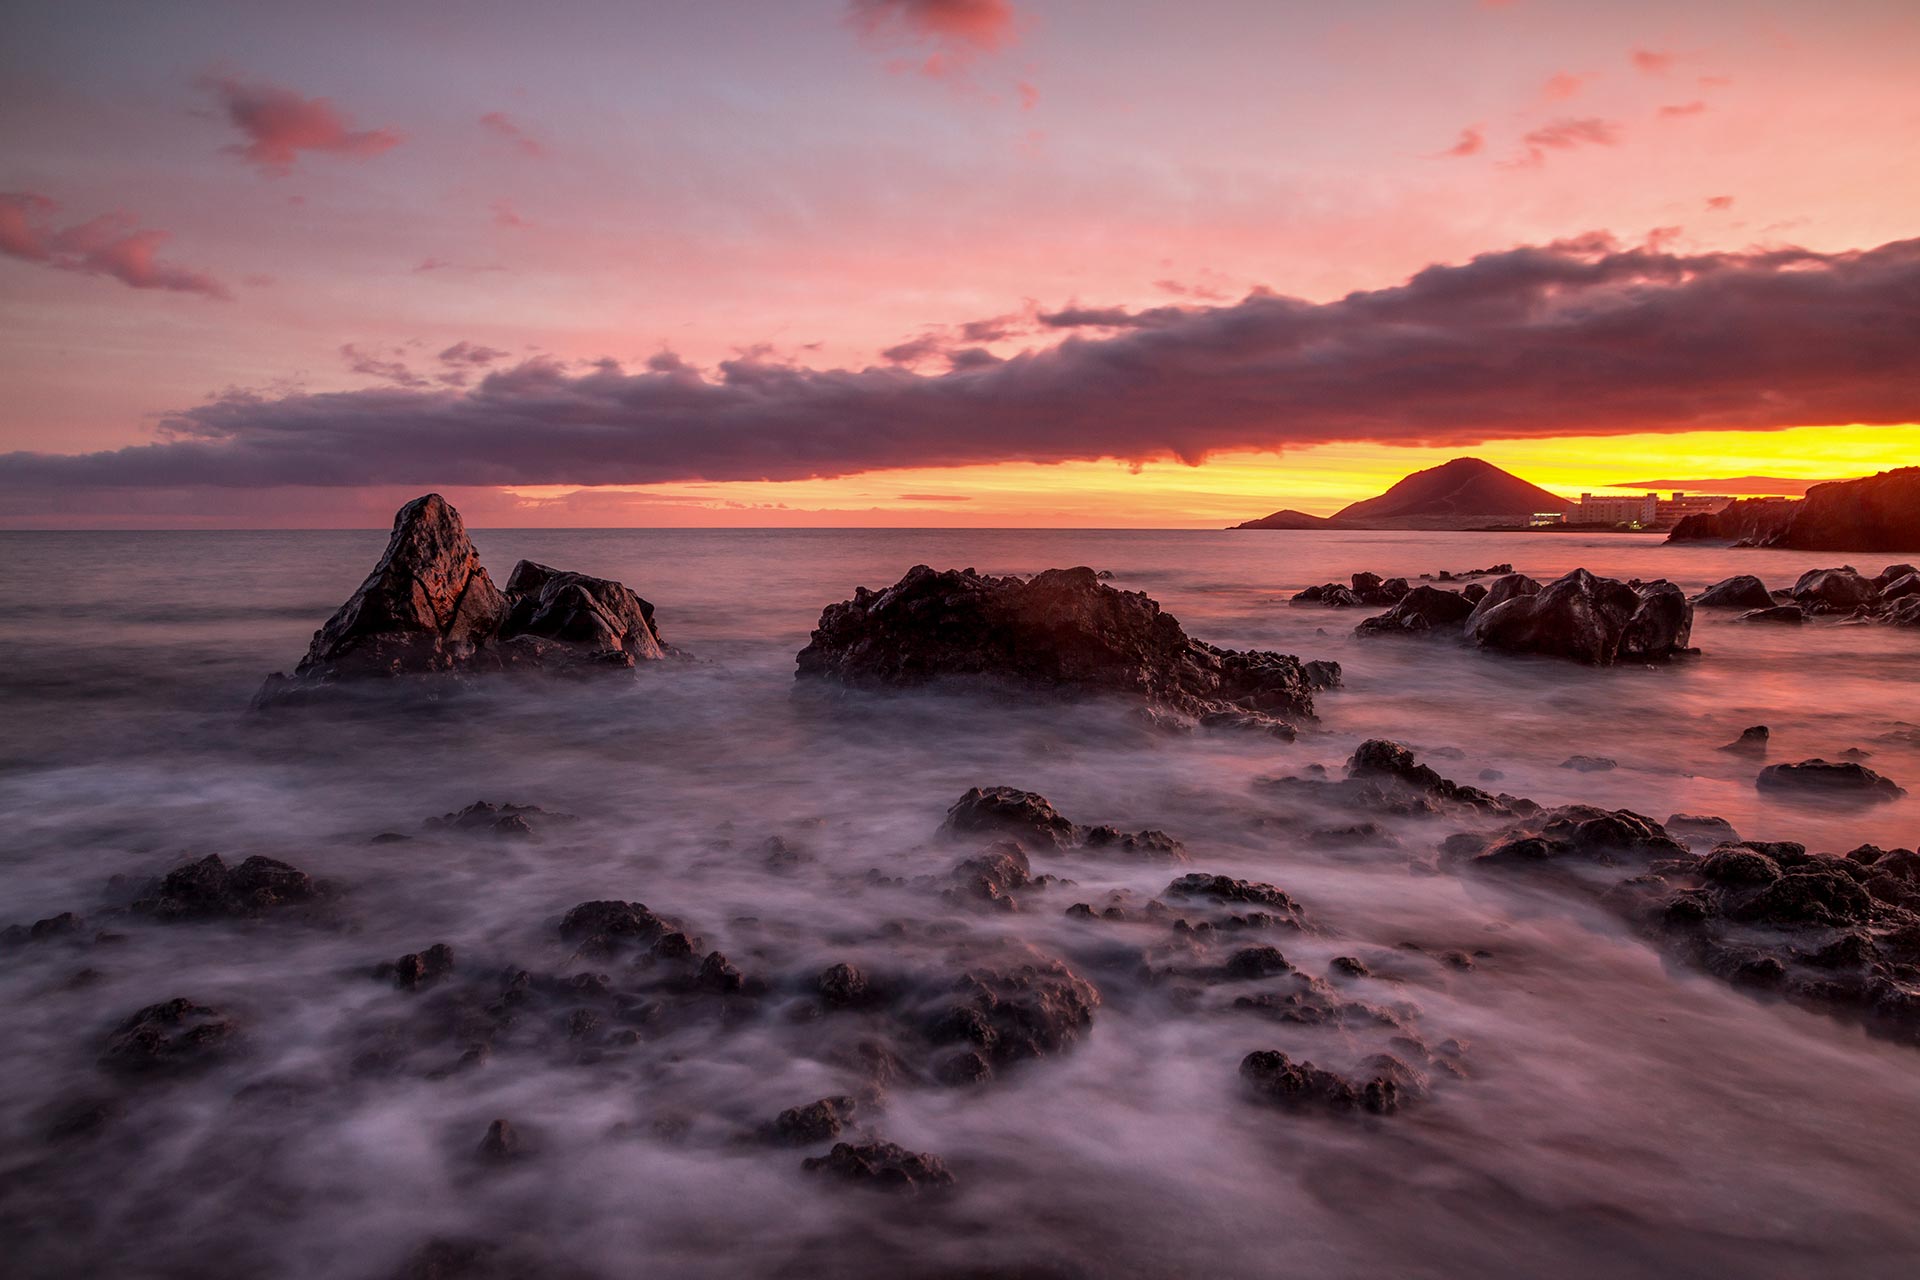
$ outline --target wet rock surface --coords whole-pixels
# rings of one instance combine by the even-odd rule
[[[1007,836],[1027,842],[1036,849],[1077,850],[1092,855],[1153,862],[1179,862],[1187,860],[1186,851],[1174,837],[1153,828],[1127,833],[1109,825],[1085,826],[1069,822],[1044,796],[1008,787],[970,788],[949,810],[942,831],[955,835]]]
[[[854,1185],[879,1191],[915,1194],[953,1185],[955,1180],[940,1157],[925,1153],[914,1152],[891,1142],[876,1139],[858,1144],[837,1143],[827,1155],[806,1159],[802,1166],[807,1172],[825,1175]]]
[[[1769,766],[1758,774],[1755,785],[1764,792],[1841,800],[1850,799],[1869,802],[1895,799],[1905,794],[1905,790],[1890,779],[1855,761],[1830,762],[1822,759],[1814,759],[1795,763],[1785,763]]]
[[[1176,619],[1143,593],[1116,591],[1085,568],[1049,570],[1030,579],[988,577],[969,570],[936,571],[922,564],[885,591],[858,590],[853,599],[826,607],[807,647],[797,657],[796,679],[863,689],[911,688],[949,682],[984,682],[1072,694],[1117,694],[1192,717],[1237,710],[1271,716],[1312,716],[1314,684],[1300,658],[1271,652],[1224,650],[1188,638]]]
[[[1467,639],[1483,649],[1560,658],[1598,667],[1628,662],[1665,661],[1688,651],[1693,609],[1677,586],[1663,581],[1638,586],[1602,578],[1580,569],[1540,588],[1536,593],[1515,595],[1494,605],[1491,595],[1466,622]]]
[[[1361,1111],[1383,1116],[1399,1110],[1404,1100],[1421,1092],[1424,1084],[1410,1067],[1389,1055],[1379,1055],[1362,1064],[1361,1072],[1352,1078],[1315,1067],[1311,1062],[1291,1060],[1284,1052],[1264,1050],[1251,1053],[1241,1062],[1240,1073],[1254,1095],[1263,1102],[1293,1110],[1311,1110],[1338,1113]]]
[[[121,1077],[148,1078],[182,1074],[206,1068],[234,1050],[238,1027],[235,1021],[218,1010],[178,997],[143,1008],[114,1027],[104,1042],[99,1062],[102,1069]]]
[[[310,918],[318,906],[333,896],[331,888],[285,862],[256,855],[230,867],[220,855],[211,854],[171,870],[132,905],[135,912],[163,921],[186,921],[222,918],[258,918],[269,913],[286,914],[289,907]]]
[[[493,583],[456,510],[440,494],[428,494],[400,508],[388,546],[366,580],[320,629],[292,675],[270,675],[253,702],[256,708],[293,705],[326,696],[339,686],[404,677],[440,677],[436,689],[452,678],[512,669],[564,672],[633,666],[674,652],[660,640],[652,606],[621,584],[523,561],[517,565],[504,592]]]
[[[1456,632],[1474,611],[1476,604],[1460,593],[1423,585],[1413,589],[1400,598],[1386,614],[1364,620],[1356,629],[1356,634],[1367,635],[1398,634],[1422,634],[1430,632]]]
[[[1750,610],[1765,610],[1774,607],[1774,599],[1760,578],[1751,575],[1737,575],[1716,583],[1694,597],[1692,603],[1699,608]]]

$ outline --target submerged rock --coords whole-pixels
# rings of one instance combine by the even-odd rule
[[[1185,862],[1187,855],[1181,843],[1163,831],[1149,829],[1125,833],[1110,825],[1083,826],[1070,822],[1043,796],[1013,787],[972,787],[949,809],[941,831],[958,836],[981,834],[1003,836],[1030,842],[1036,849],[1076,850],[1103,855],[1117,855],[1141,861]]]
[[[1757,788],[1764,791],[1875,801],[1895,799],[1905,794],[1905,789],[1873,770],[1853,761],[1829,762],[1819,758],[1796,763],[1772,765],[1762,770],[1755,780]]]
[[[1143,593],[1115,590],[1086,568],[1048,570],[1028,580],[985,576],[972,571],[937,571],[920,564],[884,592],[859,588],[852,599],[826,607],[809,643],[797,656],[796,679],[867,689],[911,688],[952,681],[998,684],[1070,695],[1119,694],[1194,718],[1231,709],[1271,716],[1311,716],[1315,681],[1299,658],[1270,652],[1225,650],[1188,638],[1176,619]]]
[[[769,1134],[773,1141],[784,1145],[797,1146],[813,1145],[838,1136],[851,1121],[857,1109],[857,1100],[849,1096],[831,1096],[782,1111],[771,1124]]]
[[[1803,608],[1813,612],[1848,612],[1856,608],[1876,603],[1880,597],[1880,591],[1873,581],[1862,575],[1850,566],[1813,570],[1801,576],[1792,589],[1793,598]]]
[[[1762,581],[1754,575],[1737,575],[1713,584],[1692,599],[1695,607],[1748,610],[1763,610],[1773,607],[1774,600]]]
[[[113,1029],[106,1041],[100,1059],[101,1067],[122,1075],[143,1076],[179,1073],[203,1068],[222,1058],[232,1047],[238,1028],[232,1020],[215,1009],[179,997],[142,1008]]]
[[[837,1143],[826,1156],[808,1158],[801,1163],[804,1171],[823,1173],[856,1185],[884,1191],[915,1193],[952,1185],[955,1179],[939,1157],[926,1153],[917,1153],[890,1142],[877,1139],[857,1144]]]
[[[253,702],[256,708],[307,701],[341,684],[399,677],[450,677],[510,669],[574,670],[609,667],[624,668],[671,654],[654,625],[652,606],[618,583],[520,561],[504,593],[493,583],[454,508],[439,494],[428,494],[400,508],[388,545],[368,578],[319,630],[294,673],[270,675]]]
[[[176,868],[155,884],[149,894],[132,904],[135,911],[164,921],[257,917],[281,908],[314,904],[330,894],[327,888],[297,868],[274,859],[252,855],[231,869],[218,854],[213,854]]]
[[[1512,653],[1557,657],[1600,667],[1626,661],[1660,661],[1688,651],[1693,610],[1677,586],[1663,580],[1638,587],[1597,576],[1578,568],[1531,594],[1515,595],[1495,605],[1491,594],[1466,622],[1466,637],[1479,647]]]
[[[1360,1110],[1381,1115],[1395,1113],[1405,1100],[1421,1091],[1418,1073],[1392,1055],[1378,1054],[1362,1063],[1360,1073],[1352,1078],[1344,1077],[1305,1061],[1296,1061],[1276,1049],[1251,1052],[1241,1062],[1240,1075],[1260,1101],[1294,1110],[1318,1110],[1339,1113]]]
[[[1723,746],[1719,750],[1735,754],[1764,755],[1769,747],[1770,731],[1768,726],[1759,725],[1745,728],[1737,739]]]
[[[1795,625],[1804,624],[1807,620],[1807,613],[1799,604],[1785,604],[1781,605],[1752,609],[1737,616],[1734,621],[1741,623],[1757,623]]]
[[[1364,620],[1354,629],[1357,635],[1407,634],[1423,634],[1431,632],[1457,632],[1477,606],[1460,593],[1428,586],[1421,586],[1412,589],[1396,602],[1386,614]]]

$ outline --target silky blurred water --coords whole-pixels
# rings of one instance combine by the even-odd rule
[[[664,638],[699,658],[588,686],[507,687],[398,715],[254,717],[245,704],[268,670],[287,669],[380,553],[384,533],[0,533],[1,924],[103,907],[112,875],[146,878],[202,853],[278,856],[342,887],[339,925],[116,923],[113,945],[24,947],[5,954],[0,1218],[19,1274],[380,1276],[433,1234],[502,1240],[561,1275],[1908,1275],[1919,1265],[1920,1075],[1916,1053],[1678,969],[1590,906],[1426,867],[1446,824],[1400,822],[1337,848],[1315,840],[1254,779],[1339,763],[1367,736],[1405,740],[1449,776],[1537,799],[1725,816],[1748,838],[1796,839],[1822,851],[1920,842],[1920,746],[1888,736],[1920,719],[1920,633],[1834,622],[1780,629],[1697,615],[1699,657],[1661,669],[1604,670],[1478,654],[1448,642],[1354,638],[1361,612],[1288,607],[1291,592],[1361,570],[1408,576],[1508,562],[1542,580],[1571,568],[1699,586],[1746,571],[1778,587],[1838,556],[1661,545],[1647,536],[1218,532],[497,530],[474,535],[498,581],[520,556],[625,581],[655,604]],[[373,963],[446,940],[467,964],[563,967],[554,922],[576,901],[629,898],[681,917],[746,970],[779,985],[841,959],[880,971],[951,964],[988,946],[1031,945],[1090,974],[1104,998],[1082,1043],[976,1090],[902,1086],[866,1124],[953,1166],[954,1193],[904,1204],[803,1176],[797,1154],[738,1140],[784,1107],[851,1089],[844,1069],[777,996],[745,1018],[683,1028],[591,1064],[506,1055],[461,1077],[361,1079],[348,1069],[359,1028],[411,999],[367,977]],[[1429,1041],[1466,1041],[1468,1073],[1405,1114],[1363,1124],[1263,1112],[1242,1096],[1235,1068],[1249,1049],[1278,1047],[1342,1069],[1380,1047],[1360,1036],[1172,1005],[1108,954],[1149,938],[1067,920],[1067,904],[1164,889],[1170,870],[1062,855],[1035,867],[1072,878],[1004,917],[954,909],[928,881],[971,850],[934,838],[944,810],[969,785],[1002,783],[1042,792],[1076,821],[1172,831],[1204,869],[1282,885],[1323,928],[1279,945],[1314,974],[1336,953],[1374,957],[1367,998],[1406,1005]],[[1348,675],[1301,740],[1144,734],[1117,709],[930,696],[859,698],[828,708],[791,698],[793,659],[822,607],[922,563],[1008,574],[1084,563],[1156,598],[1199,639],[1340,660]],[[177,994],[234,1012],[245,1049],[208,1074],[126,1090],[126,1113],[97,1140],[47,1144],[48,1107],[103,1084],[93,1060],[116,1019]],[[1773,761],[1861,750],[1911,794],[1868,810],[1796,807],[1754,790],[1755,761],[1715,750],[1753,723],[1771,726]],[[536,842],[368,840],[480,799],[538,804],[579,817]],[[508,1170],[476,1175],[469,1152],[494,1115],[529,1133],[531,1154]],[[248,1085],[299,1080],[294,1102],[263,1108]],[[760,851],[777,834],[807,860],[774,870]],[[1489,953],[1467,972],[1425,958],[1448,948]],[[1616,758],[1610,773],[1559,768],[1574,753]]]

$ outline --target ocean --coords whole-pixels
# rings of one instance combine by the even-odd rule
[[[655,605],[663,638],[694,657],[588,683],[502,684],[462,698],[352,715],[248,712],[266,674],[288,669],[381,553],[385,532],[0,533],[0,926],[76,911],[106,940],[25,944],[0,954],[0,1223],[11,1275],[395,1276],[435,1237],[508,1274],[1082,1276],[1898,1276],[1920,1269],[1920,1077],[1913,1051],[1817,1013],[1762,1000],[1672,961],[1590,901],[1533,885],[1457,874],[1433,858],[1447,823],[1387,817],[1336,842],[1259,780],[1342,764],[1362,739],[1398,739],[1447,776],[1543,802],[1722,816],[1746,838],[1796,840],[1819,852],[1919,843],[1920,633],[1870,625],[1745,626],[1700,610],[1693,657],[1662,668],[1597,669],[1477,653],[1445,641],[1354,637],[1362,611],[1288,606],[1292,592],[1362,570],[1408,577],[1508,563],[1542,581],[1575,567],[1699,588],[1738,572],[1784,587],[1808,568],[1899,559],[1661,544],[1654,535],[950,530],[474,531],[496,582],[522,557],[623,581]],[[1114,706],[937,694],[794,699],[793,663],[822,607],[926,564],[1008,574],[1085,564],[1159,600],[1199,640],[1339,660],[1346,676],[1293,743],[1253,734],[1150,734]],[[451,1074],[424,1069],[417,994],[372,977],[375,965],[444,941],[464,975],[592,971],[556,931],[570,906],[626,899],[679,919],[755,984],[719,1012],[620,1010],[635,1034],[612,1037],[538,1000],[484,1066]],[[817,1016],[810,976],[841,961],[914,989],[1011,956],[1069,966],[1098,989],[1098,1006],[1072,1043],[970,1088],[936,1084],[878,1015]],[[1273,940],[1301,972],[1356,955],[1374,972],[1359,989],[1392,1025],[1290,1024],[1249,1014],[1230,990],[1182,981],[1149,925],[1076,920],[1071,904],[1149,899],[1185,870],[1279,885],[1313,925]],[[1039,791],[1075,822],[1166,830],[1187,848],[1189,867],[1036,852],[1033,870],[1059,876],[1012,911],[980,911],[942,895],[949,867],[975,850],[938,835],[946,808],[975,784]],[[1456,1067],[1419,1103],[1387,1117],[1297,1116],[1249,1105],[1236,1068],[1256,1048],[1346,1069],[1397,1036],[1447,1044]],[[161,923],[114,913],[139,884],[206,853],[283,859],[338,889],[325,920]],[[941,1156],[956,1179],[950,1192],[899,1199],[830,1186],[762,1132],[783,1109],[838,1094],[860,1099],[855,1132]],[[177,995],[231,1015],[235,1043],[206,1071],[126,1084],[95,1065],[121,1019]],[[1754,724],[1770,726],[1773,762],[1858,751],[1909,794],[1870,808],[1805,807],[1757,791],[1755,760],[1717,750]],[[541,806],[531,839],[450,837],[421,825],[479,800]],[[484,1164],[473,1152],[496,1117],[523,1135],[520,1156]],[[111,1115],[99,1132],[48,1138],[77,1099]],[[1561,767],[1575,754],[1616,760],[1604,773]],[[905,1058],[883,1087],[869,1066],[876,1054]]]

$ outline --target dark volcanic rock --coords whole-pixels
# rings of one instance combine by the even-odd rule
[[[1726,819],[1716,816],[1675,813],[1671,815],[1663,825],[1669,834],[1693,847],[1705,846],[1710,847],[1729,842],[1736,842],[1739,838],[1736,830]]]
[[[1421,586],[1412,589],[1396,602],[1386,614],[1364,620],[1354,629],[1357,635],[1456,633],[1475,609],[1475,604],[1460,593],[1428,586]]]
[[[177,867],[158,882],[147,895],[134,903],[134,910],[161,920],[174,921],[227,917],[234,918],[257,917],[281,907],[316,903],[326,895],[326,888],[290,864],[255,855],[230,868],[218,854],[211,854],[197,861]]]
[[[951,898],[963,901],[977,901],[1012,909],[1015,905],[1010,891],[1031,886],[1035,881],[1028,858],[1017,841],[1006,840],[997,843],[981,854],[964,860],[955,866],[950,874],[955,887],[948,891]]]
[[[1466,636],[1478,646],[1513,653],[1551,656],[1602,666],[1618,662],[1663,660],[1687,651],[1693,610],[1675,585],[1662,581],[1636,587],[1578,569],[1529,595],[1519,595],[1493,606],[1475,610],[1466,627]]]
[[[1236,879],[1220,874],[1194,873],[1177,878],[1166,887],[1165,896],[1176,899],[1201,899],[1234,907],[1254,906],[1269,914],[1276,922],[1298,927],[1304,924],[1304,913],[1297,902],[1282,890],[1272,885]]]
[[[429,830],[488,834],[511,838],[528,838],[535,835],[535,824],[566,823],[574,820],[571,815],[549,812],[535,805],[495,804],[485,801],[476,801],[463,809],[425,820],[422,827]]]
[[[1063,1052],[1087,1029],[1101,1000],[1097,989],[1058,960],[1035,953],[1031,957],[996,960],[971,967],[935,1004],[936,1011],[927,1023],[927,1034],[932,1044],[969,1046],[968,1054],[989,1068]],[[959,1079],[944,1072],[950,1083]]]
[[[100,1060],[102,1067],[119,1074],[139,1076],[177,1073],[198,1069],[217,1060],[231,1049],[237,1030],[235,1023],[220,1012],[181,997],[145,1007],[117,1026],[107,1038]]]
[[[801,1163],[807,1172],[822,1172],[854,1184],[879,1190],[914,1193],[951,1185],[955,1180],[940,1158],[930,1154],[913,1152],[896,1144],[882,1140],[874,1140],[857,1144],[837,1143],[827,1156],[808,1158]]]
[[[401,507],[385,552],[367,579],[314,636],[312,646],[291,675],[270,675],[253,702],[256,708],[304,701],[343,683],[395,677],[464,675],[511,668],[564,670],[609,666],[624,667],[671,652],[660,642],[651,606],[622,585],[524,562],[516,567],[505,594],[493,584],[456,511],[439,494],[428,494]]]
[[[660,641],[652,606],[621,583],[560,570],[523,560],[516,565],[505,588],[510,605],[495,637],[503,664],[563,669],[570,665],[632,667],[638,662],[662,659],[670,652]]]
[[[1381,738],[1362,742],[1348,762],[1349,781],[1384,787],[1389,799],[1403,799],[1409,795],[1420,797],[1431,811],[1454,805],[1506,816],[1530,807],[1530,803],[1507,796],[1495,796],[1483,790],[1451,781],[1429,766],[1419,763],[1410,749],[1399,743]]]
[[[1764,755],[1769,747],[1770,731],[1766,725],[1747,727],[1736,740],[1721,747],[1720,750],[1737,754]]]
[[[1845,612],[1878,602],[1880,593],[1874,582],[1847,565],[1839,568],[1812,570],[1801,576],[1792,589],[1792,595],[1801,607],[1811,612]]]
[[[1714,584],[1692,599],[1695,607],[1749,610],[1769,609],[1775,604],[1763,581],[1752,575],[1737,575]]]
[[[959,834],[1007,834],[1055,847],[1067,847],[1077,842],[1078,836],[1075,826],[1056,810],[1043,796],[1009,787],[996,786],[988,788],[973,787],[949,808],[944,829]]]
[[[1815,759],[1793,764],[1779,764],[1764,768],[1755,780],[1759,790],[1872,801],[1891,800],[1905,794],[1905,790],[1886,777],[1856,762],[1832,762]]]
[[[965,793],[950,809],[941,830],[952,835],[998,835],[1027,840],[1036,848],[1073,849],[1104,855],[1118,855],[1142,861],[1186,861],[1186,852],[1177,840],[1162,831],[1151,829],[1125,833],[1109,825],[1086,827],[1069,822],[1043,796],[1007,787],[974,788]]]
[[[1342,1112],[1361,1110],[1375,1114],[1389,1114],[1398,1110],[1404,1100],[1418,1092],[1418,1076],[1408,1065],[1389,1055],[1376,1055],[1362,1064],[1361,1073],[1352,1079],[1319,1068],[1308,1062],[1291,1060],[1283,1051],[1265,1050],[1249,1053],[1241,1062],[1239,1074],[1261,1101],[1291,1109]]]
[[[1128,696],[1189,716],[1234,709],[1271,715],[1312,715],[1312,682],[1299,658],[1270,652],[1222,650],[1189,638],[1173,616],[1144,594],[1107,587],[1087,567],[1043,572],[1030,580],[988,577],[969,570],[939,572],[920,564],[886,591],[857,590],[853,599],[826,607],[807,647],[798,654],[796,679],[869,689],[910,688],[948,681],[982,682],[1075,695],[1107,693]]]
[[[673,922],[656,915],[641,903],[616,900],[599,900],[579,904],[566,913],[558,928],[563,940],[575,943],[584,955],[608,955],[624,949],[649,948],[675,937],[684,938]]]
[[[857,1099],[847,1096],[832,1096],[785,1110],[771,1123],[772,1140],[785,1145],[802,1146],[812,1145],[838,1136],[852,1119],[857,1108]]]
[[[374,978],[390,980],[402,990],[419,990],[453,974],[455,959],[452,946],[439,942],[418,953],[408,953],[391,962],[378,965],[374,971]]]
[[[1597,757],[1582,755],[1574,755],[1563,761],[1560,767],[1584,773],[1612,771],[1617,768],[1617,761],[1609,757]]]

